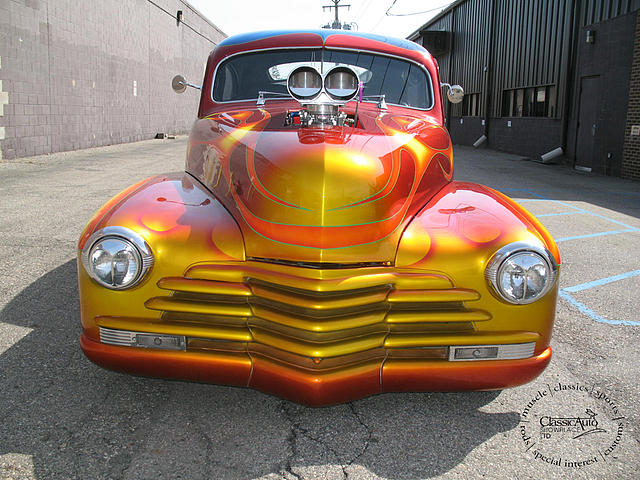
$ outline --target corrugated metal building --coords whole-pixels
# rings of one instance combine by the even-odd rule
[[[639,0],[458,0],[409,37],[429,49],[439,62],[442,81],[464,86],[466,96],[461,104],[447,106],[449,126],[454,142],[461,144],[472,144],[485,134],[489,147],[537,159],[561,147],[565,157],[578,168],[611,175],[640,178],[640,126],[632,128],[640,122],[640,49],[638,45],[638,18]]]

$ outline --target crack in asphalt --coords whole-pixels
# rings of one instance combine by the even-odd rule
[[[127,449],[116,453],[108,463],[108,474],[107,478],[124,478],[124,474],[132,467],[133,463],[137,456],[144,448],[144,443],[143,439],[150,438],[146,431],[159,423],[157,421],[162,415],[163,407],[167,405],[170,401],[170,396],[165,388],[163,392],[156,392],[154,399],[162,398],[162,400],[149,409],[151,413],[146,420],[142,419],[138,416],[133,417],[139,421],[138,425],[130,426],[129,430],[132,434],[130,440],[125,447]],[[113,474],[117,469],[117,474]]]
[[[302,477],[293,471],[293,463],[297,455],[297,447],[296,445],[298,436],[297,431],[299,428],[299,422],[294,419],[287,405],[287,401],[281,401],[280,409],[283,413],[286,420],[290,423],[291,427],[286,438],[291,454],[287,457],[283,474],[284,479],[285,478],[284,474],[288,473],[298,480],[303,480]]]
[[[365,454],[368,449],[373,437],[373,430],[360,416],[353,403],[348,403],[349,409],[351,413],[358,423],[367,433],[361,450],[351,458],[345,462],[341,457],[340,453],[328,443],[322,439],[315,436],[306,428],[301,425],[299,420],[295,418],[294,414],[288,406],[288,402],[283,401],[281,404],[281,410],[284,414],[285,419],[290,423],[291,427],[286,439],[291,453],[287,459],[284,470],[283,475],[288,473],[298,480],[304,480],[303,476],[298,474],[293,471],[293,464],[298,455],[297,441],[301,435],[320,445],[333,455],[338,462],[342,471],[343,480],[348,480],[349,476],[347,469]]]
[[[363,447],[360,453],[353,457],[347,464],[348,465],[342,467],[345,476],[345,480],[349,477],[348,473],[345,469],[350,466],[354,463],[360,458],[364,455],[369,447],[371,440],[373,436],[373,431],[362,419],[358,413],[354,405],[351,401],[348,405],[350,410],[354,417],[361,426],[366,430],[367,434]]]
[[[188,426],[194,429],[198,433],[205,442],[206,448],[206,459],[207,459],[205,467],[206,469],[206,478],[213,478],[212,473],[213,475],[212,467],[213,465],[217,466],[221,463],[214,457],[214,449],[213,442],[211,438],[205,430],[200,427],[192,416],[189,416],[190,420],[191,420]]]

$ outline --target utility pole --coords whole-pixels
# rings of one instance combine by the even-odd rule
[[[331,25],[331,28],[336,29],[342,29],[343,27],[339,20],[338,9],[344,7],[350,8],[350,4],[346,5],[339,5],[341,0],[331,0],[333,3],[333,5],[322,6],[324,12],[327,9],[335,9],[335,17],[334,21]],[[325,29],[328,25],[324,27]]]

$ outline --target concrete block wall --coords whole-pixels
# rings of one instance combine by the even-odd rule
[[[448,127],[452,140],[455,144],[468,145],[472,145],[484,132],[484,125],[482,125],[483,117],[451,117]]]
[[[560,119],[540,117],[511,117],[507,118],[491,118],[489,122],[489,136],[488,147],[534,159],[548,152],[562,146],[562,125]]]
[[[174,94],[170,83],[173,76],[180,73],[193,83],[201,84],[208,54],[226,35],[183,0],[0,0],[0,159],[9,160],[26,156],[141,140],[154,137],[157,133],[178,133],[187,131],[196,117],[199,93],[191,88],[181,95]],[[177,25],[175,14],[183,10],[183,23]]]
[[[629,87],[629,101],[627,111],[626,127],[624,134],[624,139],[622,169],[621,176],[640,180],[640,135],[632,135],[632,126],[640,126],[640,10],[636,18],[635,39],[633,53],[633,57]]]
[[[506,118],[489,118],[488,140],[483,146],[529,158],[536,159],[543,154],[562,146],[562,131],[561,120],[542,117],[510,117]],[[454,144],[471,145],[484,133],[483,117],[462,117],[462,124],[459,117],[452,117],[450,121],[449,130]]]

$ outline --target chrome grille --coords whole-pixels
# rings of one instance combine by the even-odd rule
[[[146,303],[147,308],[163,312],[162,325],[178,334],[199,339],[200,343],[223,341],[245,346],[248,351],[291,361],[291,356],[299,356],[297,363],[308,363],[305,359],[315,359],[317,365],[347,362],[364,352],[379,357],[387,355],[389,350],[395,350],[395,357],[411,349],[409,356],[416,356],[414,349],[434,349],[451,344],[457,335],[474,330],[474,322],[489,321],[490,313],[467,307],[467,303],[479,299],[479,294],[473,290],[454,288],[449,279],[441,275],[397,271],[389,267],[322,270],[280,265],[273,267],[256,261],[237,265],[198,265],[190,269],[184,277],[161,278],[157,286],[167,291],[167,295],[151,298]],[[435,357],[446,359],[449,353],[443,350]],[[435,351],[423,353],[433,356]]]

